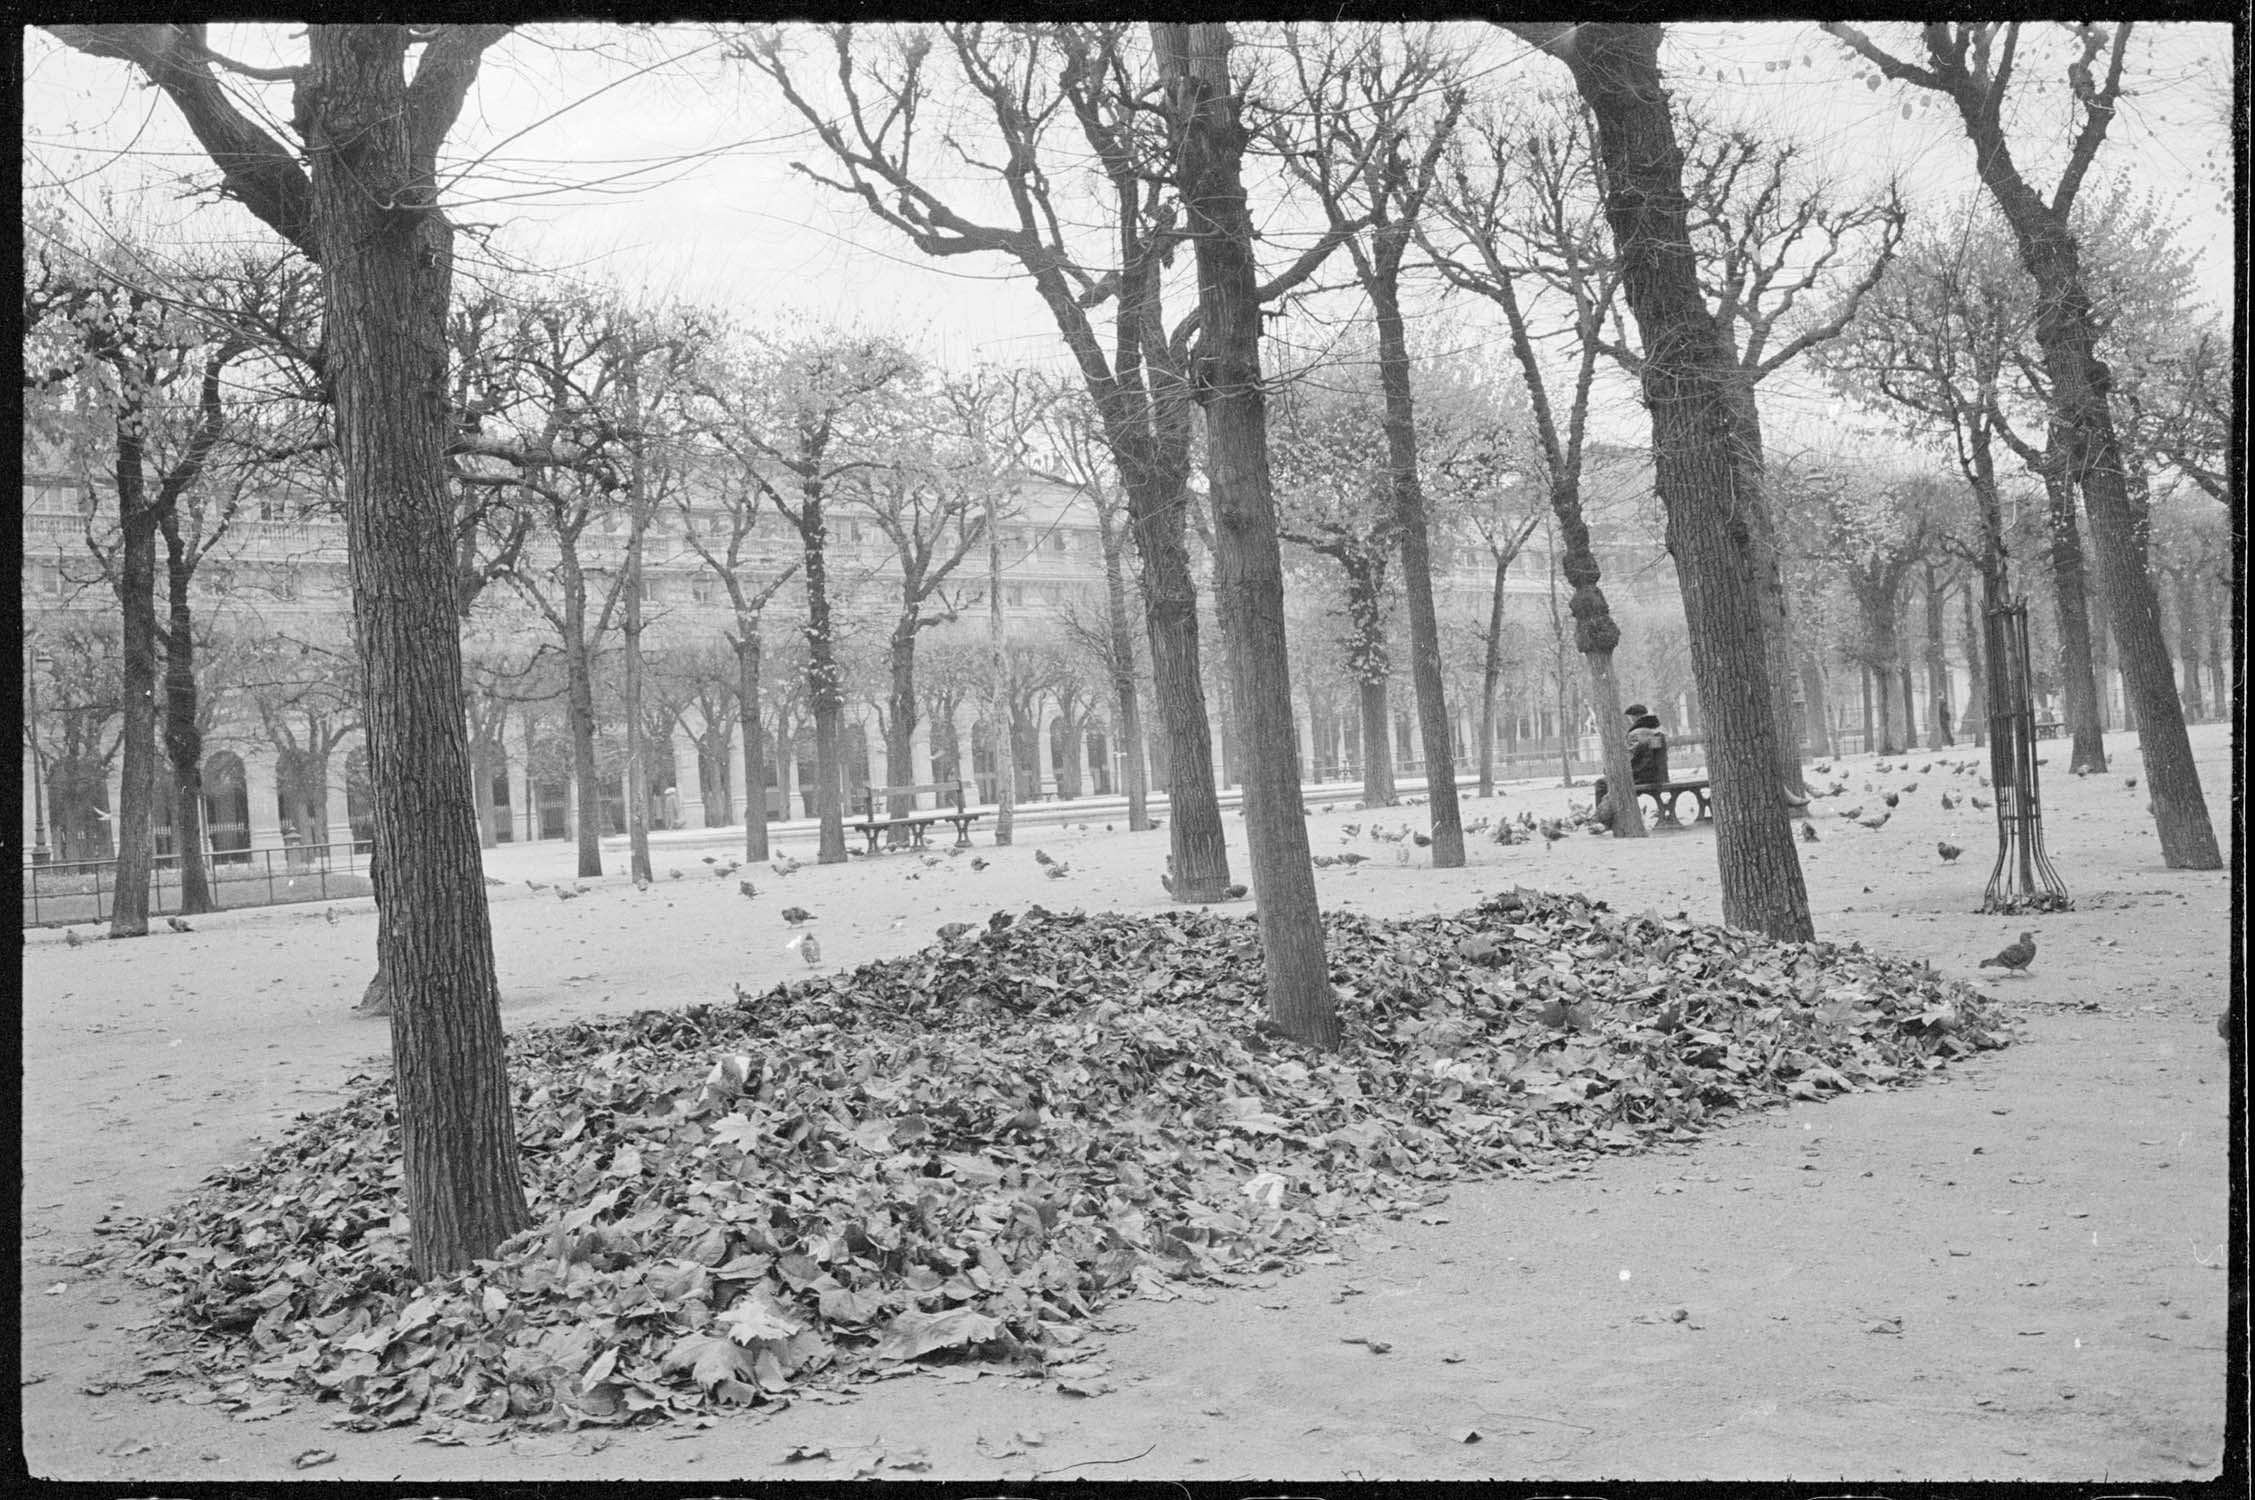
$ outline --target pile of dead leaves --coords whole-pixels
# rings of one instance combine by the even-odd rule
[[[2002,1022],[1978,994],[1923,967],[1831,945],[1785,945],[1680,920],[1621,916],[1577,897],[1513,892],[1460,915],[1389,923],[1335,914],[1327,938],[1347,1037],[1329,1057],[1275,1039],[1263,1024],[1257,934],[1251,922],[1188,911],[1153,917],[1031,912],[912,956],[713,1005],[531,1032],[512,1042],[520,1137],[538,1226],[468,1273],[424,1286],[407,1280],[391,1087],[374,1082],[161,1222],[121,1225],[175,1303],[150,1370],[208,1389],[289,1389],[342,1401],[356,1426],[422,1422],[441,1440],[523,1426],[587,1426],[781,1399],[819,1372],[877,1371],[929,1356],[1007,1361],[1031,1372],[1061,1358],[1094,1307],[1141,1287],[1285,1264],[1349,1218],[1436,1202],[1452,1178],[1542,1167],[1692,1134],[1718,1113],[1904,1081],[2002,1037]]]

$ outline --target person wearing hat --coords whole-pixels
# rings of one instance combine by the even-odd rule
[[[1661,785],[1668,780],[1667,739],[1658,719],[1641,701],[1627,706],[1624,713],[1630,722],[1629,748],[1632,783],[1640,787]],[[1601,777],[1594,784],[1593,821],[1609,829],[1614,815],[1606,780]]]

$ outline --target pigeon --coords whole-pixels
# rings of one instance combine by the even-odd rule
[[[684,878],[682,871],[677,868],[669,868],[667,872],[668,879],[677,881]]]
[[[749,880],[739,880],[739,893],[747,899],[756,898],[757,894],[756,888],[753,882]]]
[[[649,879],[637,876],[633,882],[633,887],[638,892],[645,892],[650,889],[652,883]]]
[[[1814,824],[1804,822],[1800,827],[1800,836],[1802,841],[1813,843],[1819,841],[1819,836]]]
[[[1900,790],[1903,795],[1907,795],[1915,793],[1918,788],[1918,783],[1912,782],[1903,786]]]
[[[1539,833],[1545,842],[1546,852],[1560,839],[1565,836],[1565,827],[1559,819],[1541,819],[1537,826]]]
[[[1946,791],[1940,795],[1939,802],[1941,807],[1945,810],[1954,810],[1958,800]]]
[[[1861,804],[1855,807],[1838,811],[1838,816],[1847,820],[1855,820],[1861,818],[1864,810]]]
[[[1931,772],[1932,763],[1922,763],[1919,769],[1921,775]],[[1915,783],[1910,787],[1906,787],[1905,790],[1915,790]]]
[[[965,922],[950,922],[940,926],[937,931],[942,941],[951,944],[974,930],[973,925]]]
[[[1038,848],[1034,852],[1034,859],[1037,865],[1047,867],[1052,865],[1056,862],[1042,850]]]
[[[727,878],[731,874],[734,867],[730,866],[716,866],[712,871],[718,878]]]
[[[2124,777],[2124,784],[2126,788],[2134,790],[2138,783],[2138,778],[2134,776]]]
[[[712,855],[701,856],[703,864],[714,865],[720,862],[717,857]]]
[[[578,892],[558,886],[554,892],[560,901],[568,901],[576,898]]]
[[[807,934],[800,946],[800,956],[810,967],[819,965],[821,958],[819,942],[813,934]]]
[[[982,871],[988,867],[988,861],[981,857],[974,856],[970,862],[970,868],[975,872]]]
[[[789,876],[800,868],[799,862],[789,856],[778,853],[771,858],[770,862],[772,871],[780,878]]]
[[[83,945],[85,941],[75,930],[65,928],[64,937],[65,942],[68,947],[76,948]]]
[[[1885,810],[1873,817],[1858,820],[1861,826],[1867,829],[1875,831],[1883,827],[1891,817],[1891,810]]]
[[[1940,841],[1937,845],[1937,851],[1944,863],[1954,862],[1962,852],[1961,847],[1946,841]]]
[[[1881,794],[1881,800],[1890,810],[1899,805],[1899,794],[1892,791]]]
[[[324,908],[324,917],[327,923],[332,926],[337,925],[339,920],[336,911],[333,907]]]
[[[1175,896],[1175,864],[1174,857],[1170,854],[1165,857],[1165,865],[1160,875],[1160,880],[1163,888],[1170,897]]]
[[[1069,871],[1066,863],[1052,860],[1046,865],[1045,872],[1049,879],[1064,879]]]
[[[2018,941],[1990,958],[1979,961],[1979,968],[1997,967],[2014,972],[2026,972],[2035,955],[2035,944],[2032,932],[2023,932]]]
[[[189,924],[178,916],[168,916],[165,921],[169,929],[179,933],[187,933],[193,930]]]
[[[1973,807],[1978,810],[1985,811],[1991,809],[1992,803],[1978,796],[1971,796],[1969,799]]]
[[[1429,847],[1432,843],[1431,837],[1422,831],[1412,833],[1411,838],[1418,848]]]
[[[782,909],[780,914],[787,923],[794,927],[800,926],[812,919],[812,914],[804,909],[795,905]]]
[[[528,879],[525,882],[529,889],[537,892],[548,888],[545,884]]]
[[[1350,867],[1367,860],[1368,856],[1354,852],[1347,852],[1335,856],[1335,863]]]

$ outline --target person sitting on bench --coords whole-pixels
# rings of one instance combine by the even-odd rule
[[[1632,781],[1637,787],[1659,786],[1668,780],[1667,739],[1658,719],[1640,702],[1628,706],[1624,711],[1631,724],[1629,740]],[[1595,782],[1592,821],[1605,828],[1612,828],[1614,812],[1605,778],[1601,777]]]

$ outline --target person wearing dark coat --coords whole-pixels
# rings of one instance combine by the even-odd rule
[[[1633,703],[1623,710],[1631,725],[1629,742],[1632,783],[1640,787],[1660,785],[1668,780],[1667,738],[1658,720],[1643,703]],[[1613,808],[1609,798],[1607,781],[1601,777],[1595,782],[1592,821],[1610,829],[1613,819]]]

